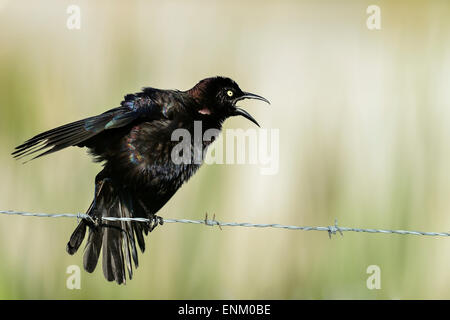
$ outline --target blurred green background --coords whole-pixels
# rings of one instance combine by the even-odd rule
[[[207,211],[221,221],[327,226],[337,218],[341,226],[442,231],[450,231],[450,89],[450,3],[446,1],[314,1],[16,1],[0,0],[0,209],[55,213],[86,211],[93,195],[93,180],[101,165],[92,163],[84,150],[73,148],[24,165],[9,156],[14,147],[36,133],[116,107],[125,93],[138,91],[142,86],[188,89],[205,76],[224,75],[235,79],[243,89],[266,96],[273,104],[269,107],[249,100],[245,105],[265,129],[280,129],[280,168],[277,175],[262,176],[257,165],[205,165],[159,213],[166,218],[203,219]],[[70,257],[65,251],[66,243],[77,222],[73,219],[52,219],[0,216],[0,298],[77,299],[127,298],[148,299],[350,299],[450,298],[450,240],[445,238],[350,233],[329,240],[327,233],[245,228],[210,228],[205,226],[170,224],[160,227],[147,238],[148,251],[142,257],[134,279],[122,287],[104,280],[100,267],[93,275],[82,271],[81,291],[66,289],[67,266],[82,264],[82,252]],[[81,30],[66,29],[66,9],[71,3],[81,7]],[[366,8],[373,3],[381,7],[382,30],[368,30]],[[378,265],[381,269],[381,290],[367,290],[367,266]],[[234,118],[226,121],[226,128],[251,128],[249,121]]]

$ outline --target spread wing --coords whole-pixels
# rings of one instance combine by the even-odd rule
[[[67,124],[39,134],[31,138],[15,148],[15,151],[11,154],[17,159],[37,153],[31,160],[44,156],[71,146],[83,145],[83,142],[107,130],[112,130],[126,126],[137,120],[152,120],[164,117],[168,114],[162,107],[147,95],[152,88],[146,88],[144,92],[126,95],[120,106],[99,115],[91,117]]]

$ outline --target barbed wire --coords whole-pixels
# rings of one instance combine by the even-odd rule
[[[194,224],[223,227],[238,227],[261,228],[275,228],[291,230],[314,231],[324,231],[328,232],[329,237],[338,233],[343,236],[343,232],[375,233],[407,235],[428,236],[445,237],[450,237],[450,232],[430,232],[403,230],[375,229],[353,228],[338,226],[337,218],[334,225],[324,227],[320,226],[302,226],[275,224],[267,224],[227,222],[222,222],[215,220],[215,215],[212,219],[208,219],[208,215],[207,213],[204,220],[178,219],[170,219],[164,218],[162,219],[163,223],[177,223]],[[93,218],[86,214],[82,213],[75,214],[71,213],[52,214],[46,213],[36,213],[16,211],[6,210],[8,211],[0,211],[0,214],[51,218],[72,218],[92,220]],[[133,221],[138,222],[149,223],[152,221],[146,218],[102,217],[102,220],[109,221]]]

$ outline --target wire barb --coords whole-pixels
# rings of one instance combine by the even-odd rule
[[[208,226],[213,226],[217,225],[218,226],[220,230],[222,230],[221,225],[221,223],[215,220],[215,214],[213,214],[213,219],[211,220],[208,219],[208,214],[206,211],[205,217],[204,224]]]
[[[339,227],[336,218],[334,225],[326,227],[301,226],[274,224],[239,223],[231,222],[220,222],[215,219],[215,213],[212,220],[208,219],[208,215],[207,212],[204,220],[176,219],[165,219],[161,218],[160,223],[173,223],[196,224],[201,224],[209,226],[213,226],[217,225],[221,229],[224,227],[241,227],[264,228],[274,228],[290,230],[315,231],[326,231],[330,239],[332,235],[335,235],[338,231],[342,237],[344,232],[375,233],[387,234],[410,235],[442,237],[450,237],[450,232],[428,232],[418,231],[398,230],[376,229],[351,228],[345,227]],[[0,211],[0,214],[52,218],[67,218],[86,219],[95,224],[96,222],[93,218],[88,215],[81,213],[76,214],[66,213],[57,214],[39,213],[35,213],[15,211],[7,210],[9,211]],[[138,222],[149,223],[150,219],[145,218],[113,217],[101,217],[102,220],[109,221],[134,221]]]
[[[343,232],[342,231],[338,226],[337,219],[335,219],[335,223],[334,226],[330,226],[328,227],[329,229],[328,231],[329,239],[331,239],[332,235],[335,235],[337,231],[338,232],[339,232],[341,236],[343,236]]]

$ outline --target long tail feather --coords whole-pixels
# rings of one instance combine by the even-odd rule
[[[67,245],[67,250],[69,254],[74,254],[79,248],[85,236],[87,226],[89,227],[88,238],[86,245],[84,256],[84,268],[89,272],[93,272],[97,266],[100,255],[102,252],[102,267],[105,278],[109,281],[115,281],[120,284],[126,283],[126,271],[130,280],[133,275],[133,261],[136,268],[138,267],[138,256],[136,242],[137,241],[142,252],[145,250],[145,245],[143,233],[148,233],[149,227],[143,223],[131,221],[102,221],[100,217],[148,217],[147,212],[139,204],[140,201],[133,199],[137,197],[127,190],[123,190],[120,186],[114,185],[113,181],[107,178],[103,178],[102,172],[97,176],[102,178],[97,183],[97,187],[95,198],[87,212],[87,214],[97,221],[95,225],[85,220],[81,221],[73,233]],[[134,208],[131,204],[137,204]]]

